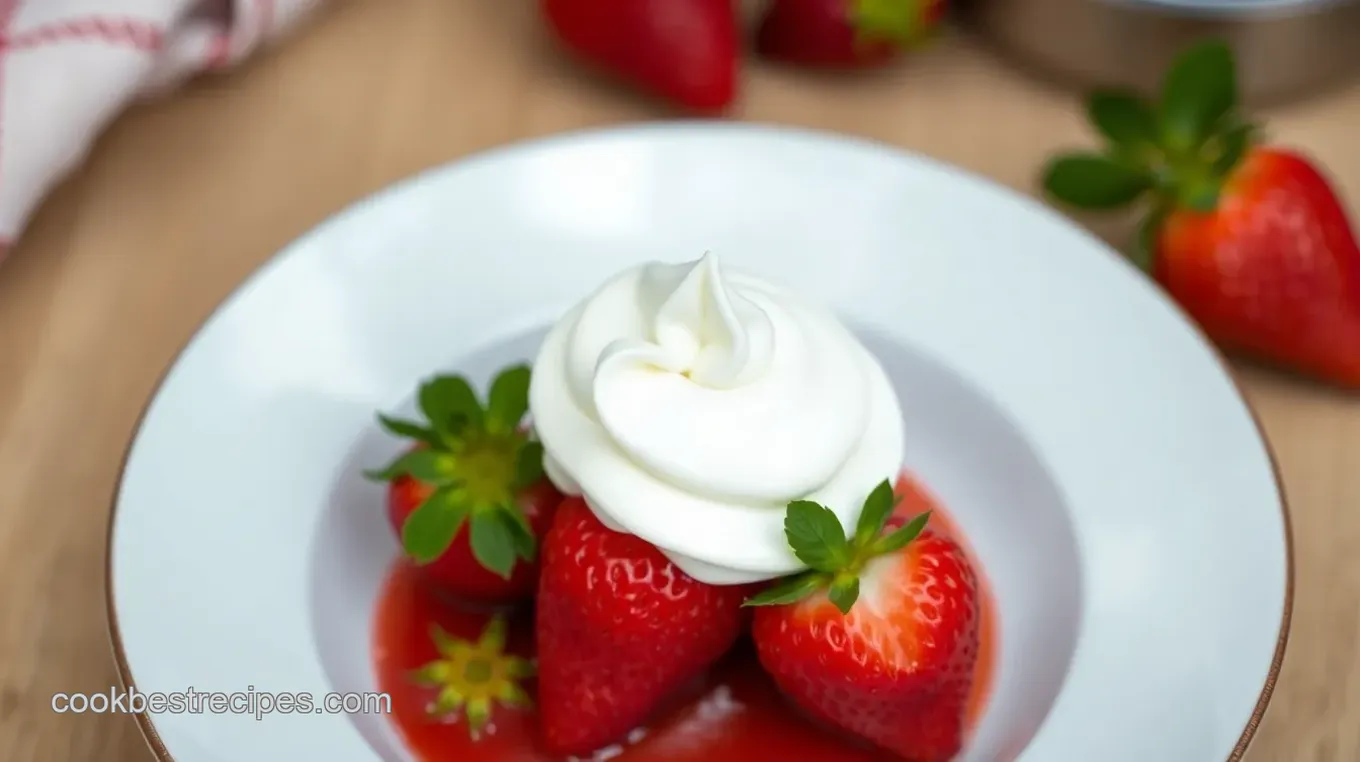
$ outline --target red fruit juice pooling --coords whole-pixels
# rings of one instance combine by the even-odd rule
[[[402,562],[391,573],[378,605],[374,637],[374,653],[379,689],[392,697],[392,720],[415,758],[424,762],[558,762],[539,748],[534,714],[496,704],[489,725],[477,741],[472,740],[458,712],[449,721],[432,720],[427,711],[437,690],[416,685],[410,677],[415,670],[439,657],[429,631],[436,625],[454,637],[475,643],[491,614],[462,610],[444,601],[426,587],[416,567]],[[646,730],[637,732],[618,759],[630,762],[718,762],[763,759],[796,759],[800,762],[882,762],[882,753],[867,749],[817,727],[790,710],[760,666],[749,643],[743,642]],[[991,690],[997,649],[995,604],[982,572],[978,568],[982,609],[979,659],[969,711],[970,726],[979,719]],[[913,478],[905,474],[898,480],[897,491],[902,500],[897,512],[913,515],[932,510],[931,526],[954,535],[967,548],[937,501]],[[510,617],[506,653],[528,657],[533,654],[531,606]],[[523,686],[532,696],[536,689],[530,680]]]

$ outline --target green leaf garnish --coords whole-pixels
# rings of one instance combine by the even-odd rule
[[[744,602],[742,606],[784,605],[798,602],[813,594],[826,585],[829,580],[827,575],[816,573],[806,573],[785,578]]]
[[[434,560],[447,550],[465,523],[469,523],[469,541],[479,564],[507,579],[518,561],[533,562],[537,553],[537,540],[520,504],[523,495],[543,479],[543,447],[521,425],[528,409],[529,366],[520,364],[501,371],[491,383],[485,408],[467,378],[440,374],[421,384],[416,398],[425,422],[378,414],[378,424],[389,433],[415,441],[415,446],[382,468],[364,473],[371,479],[388,482],[405,477],[435,488],[429,498],[409,514],[402,527],[402,544],[408,555],[423,564]]]
[[[859,577],[854,575],[837,575],[831,585],[828,596],[832,603],[844,614],[848,614],[858,598],[859,592]]]
[[[530,660],[506,651],[508,625],[502,616],[495,616],[486,625],[476,641],[457,639],[434,624],[430,632],[438,657],[410,673],[412,683],[436,691],[428,709],[432,720],[441,722],[456,721],[455,713],[460,713],[471,739],[477,740],[487,731],[496,705],[517,710],[531,708],[532,701],[520,681],[535,676],[536,668]]]
[[[1109,210],[1128,204],[1153,187],[1153,176],[1149,173],[1106,156],[1086,153],[1075,153],[1057,157],[1045,169],[1042,186],[1054,198],[1076,208],[1091,210]]]
[[[1153,108],[1141,97],[1130,92],[1105,90],[1094,92],[1088,96],[1086,107],[1089,119],[1106,138],[1111,148],[1123,154],[1132,156],[1157,144],[1158,140],[1157,116]]]
[[[927,524],[931,513],[927,511],[914,517],[904,525],[893,532],[874,541],[870,548],[871,555],[880,555],[895,552],[905,547],[919,536]]]
[[[1218,136],[1216,146],[1217,154],[1213,161],[1212,167],[1213,175],[1223,177],[1239,164],[1257,137],[1258,126],[1249,122],[1239,122],[1227,126]]]
[[[521,446],[517,459],[515,470],[515,488],[520,489],[526,488],[542,479],[544,475],[544,447],[539,441],[528,441]]]
[[[437,376],[422,385],[418,394],[419,406],[435,431],[446,437],[455,436],[462,425],[477,427],[482,425],[484,412],[473,389],[467,380],[459,376]]]
[[[424,483],[434,485],[442,485],[449,484],[456,480],[456,460],[450,453],[427,449],[419,449],[404,453],[381,470],[365,473],[369,478],[379,481],[389,481],[400,476],[408,476]]]
[[[519,365],[505,370],[496,377],[491,386],[488,397],[487,425],[494,430],[507,431],[517,428],[527,412],[529,405],[528,398],[530,382],[530,368],[526,365]]]
[[[786,540],[797,558],[811,569],[782,579],[744,602],[743,606],[770,606],[795,604],[823,590],[832,604],[847,615],[859,597],[860,576],[868,562],[875,558],[899,551],[921,534],[929,520],[930,512],[917,515],[903,526],[888,534],[882,533],[897,503],[890,481],[884,480],[873,489],[864,501],[853,536],[849,539],[837,515],[828,508],[812,501],[801,500],[788,503],[784,524]]]
[[[1086,210],[1110,210],[1147,200],[1145,216],[1128,254],[1137,266],[1149,272],[1154,270],[1155,240],[1168,217],[1183,209],[1206,214],[1218,209],[1224,184],[1241,165],[1257,141],[1256,128],[1238,113],[1237,77],[1232,49],[1223,40],[1205,40],[1182,51],[1168,68],[1156,104],[1129,91],[1098,91],[1087,97],[1087,117],[1106,142],[1102,153],[1065,153],[1044,166],[1041,183],[1048,196],[1070,207]]]
[[[412,439],[432,447],[439,447],[441,443],[439,435],[433,429],[414,422],[390,417],[378,413],[379,424],[387,431],[395,436]]]
[[[1225,116],[1235,108],[1237,100],[1237,87],[1234,58],[1231,48],[1221,40],[1210,40],[1190,48],[1179,55],[1168,70],[1162,86],[1160,109],[1162,137],[1168,149],[1179,152],[1190,152],[1199,148]]]
[[[499,518],[497,510],[473,512],[470,523],[470,541],[473,555],[483,567],[506,579],[510,577],[518,556],[515,538],[507,523]]]
[[[888,42],[904,48],[918,45],[931,36],[936,27],[928,22],[924,4],[897,0],[853,0],[850,5],[850,19],[857,43]]]
[[[457,535],[469,513],[468,503],[457,487],[441,487],[433,492],[424,502],[408,515],[402,526],[402,541],[405,552],[418,563],[425,564],[435,560],[444,553]]]
[[[897,504],[891,482],[885,479],[874,488],[866,499],[857,524],[854,540],[856,547],[862,547],[879,536]]]
[[[532,529],[522,511],[507,506],[496,512],[496,516],[505,526],[511,536],[515,550],[518,556],[526,561],[533,561],[537,552],[537,540]]]
[[[795,501],[788,504],[784,525],[786,537],[795,555],[811,568],[823,571],[834,571],[843,567],[849,560],[849,544],[836,514],[829,509],[812,501]]]
[[[1156,206],[1142,220],[1135,231],[1133,244],[1130,250],[1130,259],[1137,266],[1146,272],[1151,272],[1154,264],[1157,247],[1157,238],[1167,213],[1165,206]]]

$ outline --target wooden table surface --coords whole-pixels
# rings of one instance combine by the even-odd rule
[[[533,18],[532,3],[480,0],[366,0],[335,7],[287,43],[229,74],[201,80],[173,99],[129,112],[100,140],[83,169],[49,200],[0,272],[0,756],[9,762],[135,762],[151,758],[132,718],[118,715],[56,715],[49,707],[54,692],[107,690],[116,680],[105,624],[104,551],[107,519],[123,450],[158,376],[212,308],[273,252],[341,207],[412,172],[510,141],[576,128],[666,116],[665,111],[564,65]],[[1360,754],[1360,401],[1261,371],[1238,370],[1277,454],[1292,507],[1296,549],[1296,594],[1290,650],[1271,705],[1247,760],[1354,762]],[[1073,95],[1032,81],[966,37],[955,36],[900,70],[857,78],[828,78],[754,68],[740,117],[812,126],[878,138],[970,168],[1028,192],[1041,159],[1056,147],[1088,140]],[[1309,150],[1330,167],[1355,211],[1360,200],[1360,85],[1268,113],[1275,137]]]

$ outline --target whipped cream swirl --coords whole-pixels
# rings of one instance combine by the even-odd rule
[[[782,529],[786,503],[796,499],[817,500],[852,525],[869,490],[901,468],[904,441],[899,404],[881,366],[831,312],[782,288],[743,273],[724,271],[711,253],[698,261],[676,265],[651,263],[621,273],[564,316],[549,333],[535,363],[530,392],[531,418],[544,445],[547,476],[565,493],[582,495],[603,524],[653,543],[686,573],[709,584],[737,584],[782,576],[803,567],[788,548]]]

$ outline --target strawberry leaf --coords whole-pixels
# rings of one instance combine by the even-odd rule
[[[453,482],[455,471],[455,461],[452,455],[427,449],[421,449],[408,452],[398,457],[383,469],[364,472],[367,477],[375,481],[390,481],[401,476],[408,476],[426,484],[437,485],[446,485]]]
[[[505,579],[509,579],[517,558],[515,539],[512,532],[498,515],[504,512],[497,510],[480,510],[473,513],[470,523],[470,542],[473,555],[482,566]]]
[[[1218,154],[1213,163],[1212,168],[1214,174],[1220,177],[1225,176],[1233,170],[1246,154],[1256,137],[1257,130],[1256,125],[1245,122],[1231,124],[1219,134]]]
[[[1076,208],[1088,210],[1105,210],[1117,208],[1132,202],[1154,186],[1154,179],[1150,173],[1127,165],[1107,156],[1085,153],[1074,153],[1057,157],[1048,164],[1043,173],[1042,184],[1046,192],[1055,199]]]
[[[410,421],[391,417],[378,413],[379,424],[388,432],[396,436],[415,440],[432,447],[442,447],[442,443],[436,432],[426,426]]]
[[[1086,107],[1089,118],[1100,133],[1106,137],[1111,146],[1132,153],[1138,153],[1147,148],[1156,145],[1158,136],[1156,115],[1152,108],[1144,99],[1130,92],[1107,90],[1094,92],[1088,96]]]
[[[1172,151],[1190,152],[1199,148],[1211,134],[1213,129],[1237,104],[1237,86],[1234,57],[1231,48],[1222,40],[1211,40],[1199,44],[1181,53],[1170,67],[1163,82],[1160,108],[1162,137]]]
[[[444,486],[436,490],[405,519],[402,528],[402,544],[407,554],[420,564],[425,564],[435,560],[447,550],[460,530],[468,514],[468,505],[457,487]]]
[[[819,571],[832,572],[842,569],[850,562],[850,549],[844,531],[836,514],[826,507],[811,501],[795,501],[788,504],[784,523],[786,538],[796,557],[810,567]]]
[[[854,541],[855,548],[865,548],[881,533],[897,502],[891,484],[887,479],[878,484],[866,499],[857,524]]]
[[[535,558],[537,551],[537,543],[534,533],[522,511],[513,506],[503,506],[496,514],[511,536],[516,554],[525,561],[532,562]]]
[[[435,431],[445,438],[454,437],[462,425],[480,426],[483,421],[483,411],[474,391],[466,379],[459,376],[438,376],[421,385],[418,395],[418,405]]]
[[[871,548],[872,555],[881,555],[891,553],[903,548],[919,536],[927,524],[931,513],[928,511],[915,517],[905,525],[899,528],[890,534],[877,540]]]
[[[518,449],[514,480],[514,489],[519,490],[530,487],[541,479],[544,473],[544,448],[540,441],[529,441],[522,444]]]
[[[1146,272],[1152,272],[1157,250],[1157,238],[1160,228],[1168,213],[1165,206],[1159,205],[1150,211],[1141,221],[1135,233],[1133,244],[1130,254],[1130,258],[1133,263]]]
[[[796,575],[782,580],[745,601],[743,607],[754,606],[787,605],[803,600],[827,584],[827,575],[813,572]]]
[[[504,370],[493,380],[488,396],[487,425],[497,432],[507,432],[516,429],[527,412],[529,406],[528,397],[531,374],[529,366],[519,365]]]
[[[832,603],[844,614],[848,614],[858,598],[859,592],[859,577],[852,575],[837,575],[830,588],[828,596]]]

